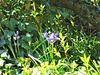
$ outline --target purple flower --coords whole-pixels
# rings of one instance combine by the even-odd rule
[[[47,37],[47,40],[50,44],[53,40],[49,38],[48,39]]]
[[[19,32],[17,30],[16,33],[14,35],[13,39],[16,40],[20,38],[20,36],[18,36]],[[18,43],[14,42],[14,45],[17,46],[17,44]]]
[[[21,36],[17,36],[17,39],[21,38],[19,37]]]
[[[56,35],[55,36],[57,37],[58,36],[58,32],[54,34]]]
[[[49,35],[49,38],[53,40],[54,36],[54,33],[53,33]]]
[[[44,33],[42,33],[45,39],[46,38],[47,38],[48,33],[46,32]]]
[[[56,36],[58,36],[58,32],[56,33],[51,33],[53,34],[49,37],[52,37],[54,41],[56,41],[58,37]]]
[[[16,40],[20,38],[20,36],[18,36],[19,32],[17,30],[16,33],[14,35],[13,39]]]
[[[17,38],[15,37],[12,38],[15,40],[17,40]]]
[[[56,33],[56,31],[53,32]]]
[[[15,35],[16,37],[19,33],[20,32],[16,31]]]
[[[50,34],[51,34],[51,31],[47,32]]]
[[[52,34],[50,30],[47,34],[47,30],[44,34],[43,32],[44,39],[45,37],[49,43],[52,43],[53,40],[55,43],[56,39],[57,41],[58,31],[57,34],[55,30]],[[48,36],[48,37],[47,38],[47,36]]]
[[[17,46],[17,43],[14,43],[15,46]]]

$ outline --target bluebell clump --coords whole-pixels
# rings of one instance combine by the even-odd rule
[[[58,37],[56,36],[58,36],[58,32],[54,31],[52,34],[51,31],[47,32],[46,30],[45,33],[42,33],[44,37],[45,38],[46,38],[49,43],[52,43],[54,41],[55,42],[56,41]]]
[[[16,40],[20,38],[20,36],[18,36],[19,32],[17,30],[16,33],[14,35],[13,39]],[[14,45],[16,46],[17,44],[15,41]]]

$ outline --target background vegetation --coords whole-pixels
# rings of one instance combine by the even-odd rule
[[[54,0],[53,1],[49,0],[0,0],[0,75],[99,75],[100,73],[100,30],[99,28],[100,24],[100,20],[96,19],[100,16],[100,10],[99,5],[100,7],[100,1],[98,0],[78,0],[80,1],[73,0],[64,0],[60,1]],[[82,14],[82,12],[86,12],[84,11],[88,11],[89,14]],[[69,7],[71,3],[76,8],[70,7]],[[83,10],[79,11],[79,8],[82,9]],[[89,8],[91,11],[86,10]],[[66,4],[66,1],[70,2]],[[81,8],[81,3],[83,4]],[[94,11],[96,12],[94,15]]]

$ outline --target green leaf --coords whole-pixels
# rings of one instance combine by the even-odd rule
[[[100,34],[100,32],[97,32],[97,34]]]
[[[17,75],[15,70],[13,70],[9,73],[12,75]]]
[[[25,26],[25,25],[26,24],[22,23],[18,25],[18,29],[21,31],[26,29]]]
[[[62,15],[64,13],[62,11],[58,9],[57,12]]]
[[[0,40],[0,47],[4,46],[7,42],[5,41],[4,36],[3,34],[0,38],[1,42]]]
[[[100,0],[97,0],[98,3]]]
[[[64,17],[69,16],[69,13],[64,11],[63,13],[62,11],[58,9],[57,12],[63,16]]]
[[[8,28],[10,24],[10,21],[9,20],[5,20],[4,19],[3,24],[7,25]]]
[[[74,23],[71,19],[70,21],[72,25],[73,27],[74,25]]]
[[[87,62],[89,62],[90,58],[90,57],[91,56],[87,57]]]
[[[84,58],[82,57],[79,58],[84,62],[85,62]]]
[[[17,20],[16,20],[12,18],[9,20],[5,20],[4,19],[3,24],[7,25],[8,28],[12,30],[14,30],[16,23],[17,25]]]
[[[24,55],[25,53],[23,48],[20,48],[20,56],[23,57],[24,57]]]
[[[35,30],[36,28],[32,25],[27,25],[26,31],[29,32],[31,32]]]
[[[0,55],[3,53],[9,51],[7,50],[0,50]]]
[[[10,36],[11,37],[14,33],[14,31],[6,30],[4,32],[5,37],[9,38],[6,36]]]
[[[64,12],[62,13],[63,17],[67,18],[65,17],[70,15],[67,13],[67,12]]]
[[[25,37],[25,35],[21,35],[22,39],[28,42],[31,41],[32,34],[28,33],[27,32]]]
[[[15,25],[19,23],[16,22],[19,22],[15,19],[11,18],[10,21],[10,23]]]
[[[11,44],[9,45],[8,46],[12,53],[15,59],[16,59],[16,58],[12,45]]]
[[[8,50],[0,50],[0,57],[7,57],[7,54]]]
[[[6,43],[6,41],[5,40],[1,40],[0,43],[0,47],[4,46]]]
[[[23,71],[22,74],[24,75],[28,75],[27,72]]]
[[[24,42],[23,42],[21,46],[22,47],[27,50],[29,50],[29,46],[28,43]]]
[[[84,54],[84,59],[86,62],[86,54]]]
[[[48,15],[50,16],[46,17],[47,20],[51,22],[53,22],[54,15]]]
[[[7,44],[11,44],[11,36],[14,35],[14,31],[6,30],[5,29],[4,34],[5,40]]]

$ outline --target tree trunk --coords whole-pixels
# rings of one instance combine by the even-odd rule
[[[51,0],[51,2],[55,7],[59,7],[66,8],[71,10],[78,15],[80,15],[80,17],[84,19],[85,20],[86,20],[91,24],[94,26],[97,31],[100,31],[100,10],[96,9],[95,5],[94,7],[92,3],[89,3],[84,0]]]

